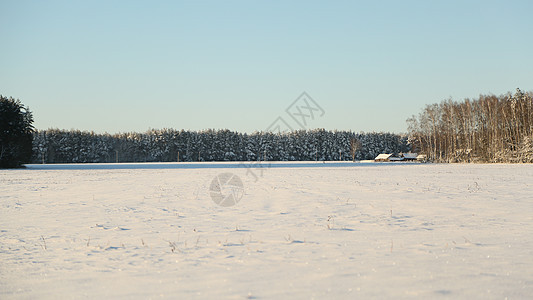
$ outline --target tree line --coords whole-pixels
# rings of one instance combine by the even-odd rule
[[[327,131],[323,129],[294,131],[285,133],[257,132],[249,134],[225,130],[211,130],[195,131],[170,129],[152,130],[142,133],[99,134],[85,131],[50,129],[35,131],[33,135],[33,163],[95,163],[118,162],[170,162],[183,161],[187,162],[206,161],[308,161],[351,160],[372,159],[380,153],[393,153],[408,152],[407,136],[390,133],[356,133],[349,131]]]
[[[438,104],[427,105],[418,116],[414,116],[408,119],[409,142],[415,151],[426,154],[431,161],[442,162],[533,162],[533,93],[518,90],[513,94],[509,93],[500,96],[490,95],[481,95],[476,99],[468,99],[458,102],[446,100]]]
[[[276,161],[355,160],[372,159],[380,153],[399,153],[412,151],[427,155],[430,161],[441,162],[533,162],[533,93],[519,90],[499,96],[491,95],[481,95],[477,98],[460,101],[445,100],[438,104],[427,105],[419,115],[408,119],[408,135],[388,133],[357,133],[350,131],[302,130],[284,133],[258,132],[249,134],[225,130],[212,130],[195,131],[170,129],[152,130],[142,133],[99,134],[85,131],[52,129],[44,130],[34,130],[32,112],[17,99],[0,96],[0,168],[16,167],[28,162],[39,163],[73,163],[211,161]]]

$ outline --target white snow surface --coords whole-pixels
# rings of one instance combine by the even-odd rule
[[[533,165],[313,163],[271,163],[269,169],[240,163],[63,165],[29,165],[27,169],[0,170],[0,299],[153,298],[188,299],[192,298],[223,299],[324,299],[384,298],[525,299],[533,296]],[[228,172],[238,175],[244,184],[244,196],[234,207],[217,206],[210,198],[209,188],[214,176]]]

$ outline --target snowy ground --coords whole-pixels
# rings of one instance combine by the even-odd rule
[[[271,168],[249,169],[243,164],[163,164],[30,166],[25,170],[0,170],[0,299],[73,298],[228,298],[232,299],[313,298],[403,298],[524,299],[533,296],[533,165],[475,165],[311,163],[297,164],[272,164]],[[211,200],[209,189],[214,176],[229,172],[238,175],[244,184],[244,196],[234,207],[220,207]]]

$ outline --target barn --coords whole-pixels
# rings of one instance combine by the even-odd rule
[[[375,162],[387,162],[391,161],[391,159],[393,155],[394,154],[380,154],[375,158]]]
[[[404,161],[416,161],[418,156],[418,154],[416,153],[404,153],[400,156],[402,157]]]

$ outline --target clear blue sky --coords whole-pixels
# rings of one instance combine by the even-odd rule
[[[324,116],[309,123],[309,127],[344,130],[405,132],[407,117],[418,113],[425,105],[449,98],[460,100],[490,93],[498,95],[519,87],[523,90],[533,90],[533,1],[410,1],[70,1],[0,1],[0,94],[18,98],[34,112],[37,129],[53,128],[89,130],[100,132],[144,131],[150,128],[204,129],[219,128],[250,132],[266,129],[305,90],[325,111]]]

